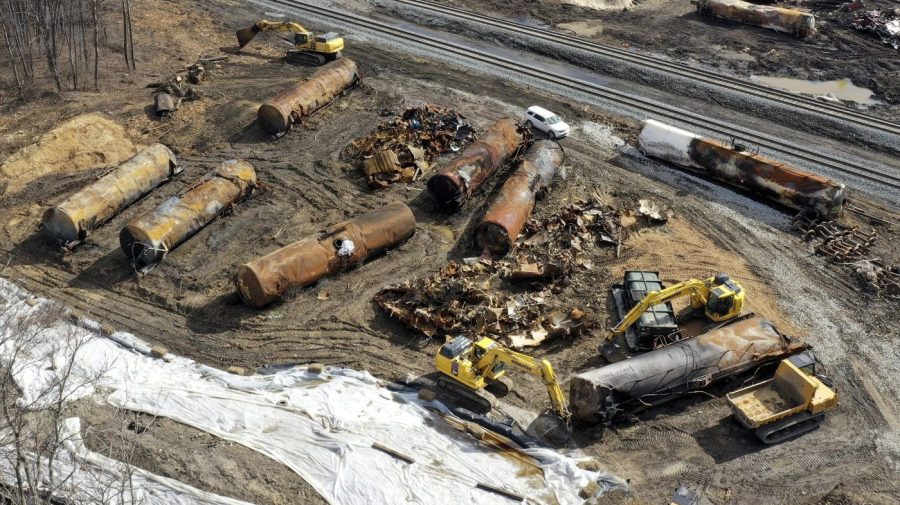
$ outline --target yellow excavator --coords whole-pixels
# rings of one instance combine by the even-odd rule
[[[634,351],[653,349],[659,346],[660,339],[675,334],[679,331],[671,301],[684,296],[689,296],[691,309],[702,313],[709,320],[715,322],[726,322],[742,315],[746,293],[741,285],[723,272],[704,280],[692,279],[664,288],[657,272],[639,271],[627,271],[622,285],[613,287],[612,294],[621,320],[611,329],[609,340],[625,334],[627,345]]]
[[[236,32],[239,48],[243,48],[260,32],[270,32],[289,33],[293,34],[293,43],[296,49],[287,53],[289,59],[305,64],[322,65],[339,57],[344,47],[344,40],[337,33],[329,32],[322,35],[314,35],[298,23],[294,22],[277,22],[262,20],[249,27],[241,29]]]
[[[530,356],[516,352],[487,337],[481,337],[475,341],[463,336],[459,336],[441,346],[435,357],[436,368],[441,374],[436,381],[439,386],[471,399],[487,410],[494,408],[494,396],[484,389],[492,390],[502,397],[510,391],[510,384],[505,376],[508,367],[540,377],[547,388],[555,414],[568,426],[571,417],[566,400],[549,360],[544,359],[538,360]]]

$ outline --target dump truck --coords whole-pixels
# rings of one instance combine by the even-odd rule
[[[752,430],[761,441],[767,444],[775,444],[815,429],[825,420],[825,412],[834,408],[839,400],[827,377],[816,374],[816,362],[810,353],[804,352],[784,360],[779,365],[773,378],[726,394],[726,398],[737,421],[745,427]]]

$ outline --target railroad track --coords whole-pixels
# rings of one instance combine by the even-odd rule
[[[253,0],[253,3],[275,5],[304,11],[324,19],[328,19],[392,37],[410,44],[448,53],[470,61],[559,85],[568,89],[625,106],[657,119],[666,119],[711,131],[722,137],[738,139],[772,151],[785,154],[820,167],[826,167],[838,173],[852,175],[894,189],[900,189],[900,176],[872,169],[847,160],[820,153],[816,149],[789,142],[771,135],[753,131],[743,127],[728,124],[667,104],[633,96],[625,92],[594,83],[570,77],[561,76],[503,57],[484,53],[474,52],[468,47],[445,40],[405,30],[371,18],[318,6],[297,0]]]
[[[392,0],[397,3],[444,14],[453,18],[471,21],[546,41],[564,45],[609,58],[665,71],[670,74],[683,77],[709,85],[785,104],[808,111],[879,131],[900,136],[900,123],[873,116],[847,108],[846,106],[829,103],[741,79],[644,54],[632,52],[552,30],[539,28],[454,7],[450,7],[425,0]]]

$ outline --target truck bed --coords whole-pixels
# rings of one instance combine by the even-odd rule
[[[818,382],[785,360],[779,367],[774,378],[738,390],[728,394],[726,398],[739,422],[748,428],[754,429],[792,415],[807,409],[813,399],[818,388]]]
[[[728,394],[727,398],[738,420],[747,427],[754,429],[762,425],[804,410],[806,402],[793,400],[781,391],[775,383],[774,379],[771,379]]]

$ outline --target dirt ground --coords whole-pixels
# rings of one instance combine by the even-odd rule
[[[615,135],[632,144],[638,125],[506,83],[370,47],[348,47],[346,55],[360,63],[364,83],[279,140],[268,139],[253,122],[259,103],[313,70],[283,63],[278,39],[262,37],[239,55],[233,52],[232,31],[260,15],[231,2],[135,0],[135,23],[155,32],[137,34],[139,71],[101,95],[81,94],[29,104],[5,104],[0,119],[0,156],[5,157],[31,144],[60,123],[84,113],[98,113],[124,127],[125,137],[136,146],[160,141],[173,148],[186,171],[119,214],[68,255],[54,249],[37,230],[42,211],[107,171],[107,161],[6,180],[0,199],[0,247],[10,260],[2,274],[45,296],[56,298],[98,319],[167,347],[170,351],[218,367],[315,362],[364,369],[389,381],[430,372],[439,341],[418,336],[382,313],[371,301],[377,290],[402,280],[433,273],[449,261],[475,255],[470,228],[500,178],[478,192],[458,213],[446,215],[433,208],[423,180],[374,192],[358,169],[339,160],[348,142],[371,131],[385,110],[398,112],[409,105],[431,102],[454,107],[480,128],[537,102],[564,116],[576,129],[566,142],[566,174],[535,210],[539,218],[597,190],[625,209],[648,197],[675,209],[668,224],[632,234],[618,259],[610,247],[589,252],[595,269],[578,273],[560,297],[566,303],[585,308],[596,328],[578,338],[553,341],[533,354],[550,359],[561,378],[603,364],[596,347],[608,326],[607,290],[627,268],[659,269],[669,282],[726,271],[745,284],[752,309],[773,320],[782,331],[809,341],[836,380],[843,404],[819,431],[774,447],[763,447],[733,422],[722,398],[727,386],[684,398],[611,430],[581,429],[572,444],[603,462],[607,470],[631,480],[632,491],[605,499],[608,503],[660,503],[681,483],[693,487],[710,503],[897,503],[900,440],[897,332],[894,303],[862,294],[849,270],[828,264],[788,229],[791,216],[756,200],[660,165],[647,165],[615,148]],[[72,408],[88,425],[108,429],[124,423],[142,427],[125,430],[141,467],[208,490],[261,503],[317,503],[320,498],[294,474],[251,451],[172,422],[80,404]],[[407,202],[417,217],[416,235],[402,246],[347,273],[326,280],[262,311],[248,308],[235,295],[231,277],[239,265],[349,217],[394,202]],[[243,157],[256,167],[263,189],[181,245],[147,276],[137,278],[118,246],[118,231],[131,219],[152,208],[228,158]],[[230,56],[201,87],[206,98],[185,104],[171,119],[158,120],[147,113],[153,93],[143,86],[208,54]],[[538,412],[548,405],[540,380],[519,376],[509,403]],[[875,253],[887,260],[900,260],[894,241],[899,227],[872,221],[883,237]],[[896,223],[898,209],[868,202],[863,194],[853,200],[871,213]]]
[[[757,75],[787,77],[812,80],[832,80],[849,78],[858,86],[872,89],[877,99],[888,104],[900,104],[900,62],[897,51],[875,38],[847,27],[844,21],[848,15],[836,9],[811,8],[817,19],[818,35],[806,40],[799,40],[789,35],[698,15],[691,2],[679,0],[639,0],[626,8],[595,9],[556,0],[437,0],[448,5],[459,6],[521,21],[553,26],[608,44],[665,55],[678,60],[724,70],[742,76]],[[866,0],[865,9],[894,9],[897,4],[886,0]],[[775,3],[788,8],[796,8],[793,2]],[[618,5],[618,0],[611,0],[611,4]]]

